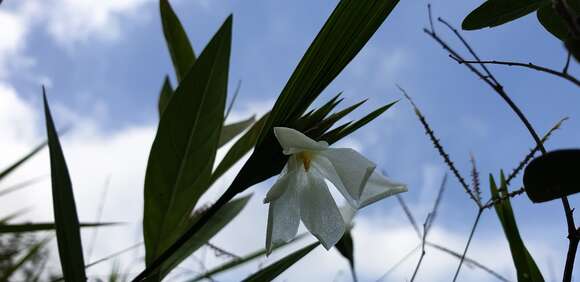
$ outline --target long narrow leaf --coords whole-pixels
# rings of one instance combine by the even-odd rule
[[[494,179],[490,174],[490,184],[491,194],[493,199],[505,198],[494,205],[496,213],[500,221],[509,245],[512,256],[517,272],[518,281],[532,281],[536,282],[541,281],[545,281],[537,265],[527,249],[520,235],[511,205],[509,197],[506,197],[508,193],[504,175],[502,170],[501,175],[501,186],[498,188]]]
[[[160,117],[161,117],[171,98],[173,94],[173,88],[170,81],[168,76],[166,76],[158,99],[158,112]]]
[[[35,223],[13,224],[0,224],[0,234],[7,233],[23,233],[43,231],[53,230],[57,227],[55,223]],[[80,223],[79,227],[83,228],[88,227],[101,227],[118,225],[120,223]]]
[[[4,269],[4,273],[0,273],[0,281],[11,281],[11,276],[15,274],[18,270],[21,267],[36,256],[49,241],[49,239],[45,239],[31,246],[26,254],[19,259],[15,264],[8,268]]]
[[[462,28],[466,30],[474,30],[489,27],[493,27],[501,25],[524,16],[536,10],[541,6],[550,4],[550,0],[488,0],[471,12],[463,21]]]
[[[265,257],[268,251],[264,248],[244,256],[240,258],[235,258],[230,261],[223,264],[212,269],[207,271],[201,275],[188,281],[191,282],[196,282],[204,279],[205,278],[210,278],[215,275],[223,272],[228,271],[247,263],[255,259]],[[297,236],[291,242],[275,245],[272,249],[272,253],[279,249],[297,241],[303,238],[308,234],[304,233]]]
[[[186,226],[182,223],[186,222],[199,198],[209,187],[212,168],[221,131],[226,98],[231,40],[232,17],[230,16],[212,39],[175,91],[161,118],[156,136],[150,152],[145,179],[145,200],[143,228],[146,251],[146,264],[150,263],[181,234]]]
[[[44,148],[47,144],[47,142],[43,142],[34,148],[27,154],[18,160],[7,168],[0,172],[0,181],[3,181],[2,180],[16,169],[22,165],[27,161],[34,156]]]
[[[253,116],[249,118],[241,121],[229,124],[223,126],[218,144],[218,147],[221,147],[234,138],[255,122],[255,117]]]
[[[44,87],[43,92],[44,104],[50,159],[52,186],[53,206],[56,229],[58,248],[63,275],[66,281],[86,281],[86,277],[84,269],[84,263],[79,224],[70,177],[57,133],[54,125],[48,104]]]
[[[321,243],[316,242],[296,251],[263,269],[255,273],[243,280],[245,282],[252,282],[271,281],[309,253]]]
[[[167,45],[175,70],[178,82],[181,82],[185,77],[187,73],[195,62],[195,54],[185,31],[181,23],[172,8],[168,0],[160,0],[160,11],[163,30]]]

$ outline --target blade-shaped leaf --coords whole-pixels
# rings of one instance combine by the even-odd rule
[[[64,278],[68,281],[86,281],[86,277],[84,269],[84,263],[80,233],[80,229],[71,182],[66,163],[60,143],[52,118],[46,97],[45,89],[43,88],[44,105],[50,160],[52,186],[53,206],[59,255]]]
[[[0,172],[0,181],[3,181],[2,180],[16,169],[22,165],[31,158],[44,148],[47,144],[47,142],[43,142],[34,148],[27,154],[20,159],[18,160],[7,168]]]
[[[334,10],[304,55],[277,100],[261,135],[259,144],[268,136],[272,138],[273,133],[271,129],[275,126],[287,125],[291,121],[298,119],[318,96],[358,53],[387,17],[399,1],[395,0],[363,1],[355,0],[341,0]]]
[[[232,17],[230,16],[209,43],[175,91],[160,120],[158,130],[150,152],[145,179],[145,199],[143,228],[146,251],[146,263],[148,264],[180,235],[198,199],[209,188],[211,172],[222,126],[226,98],[231,40]]]
[[[354,281],[357,281],[355,269],[354,256],[354,244],[353,239],[351,235],[351,230],[347,231],[335,246],[335,247],[340,253],[344,258],[348,260],[350,266]]]
[[[505,181],[505,177],[502,170],[501,175],[501,186],[498,188],[492,175],[490,175],[490,186],[492,198],[497,199],[501,197],[506,199],[500,201],[494,205],[495,210],[504,231],[504,233],[508,241],[512,256],[517,272],[518,281],[544,281],[544,279],[534,260],[528,251],[520,235],[514,215],[511,205],[509,197],[507,197],[507,185]]]
[[[256,143],[263,126],[269,114],[265,114],[265,115],[252,125],[252,127],[239,139],[236,142],[230,149],[218,165],[214,172],[213,171],[211,182],[213,183],[254,147]]]
[[[255,122],[255,117],[253,116],[249,118],[241,121],[229,124],[223,126],[220,136],[218,147],[221,147],[234,138]]]
[[[15,264],[8,268],[3,271],[0,275],[0,281],[11,281],[11,276],[21,267],[36,256],[49,241],[49,239],[45,239],[31,246],[26,254],[19,259]]]
[[[243,280],[245,282],[252,282],[271,281],[283,272],[305,256],[318,246],[320,242],[316,242],[296,251],[263,269],[255,273]]]
[[[212,269],[207,271],[201,275],[198,276],[193,279],[189,280],[189,282],[194,282],[202,280],[206,278],[210,278],[215,275],[223,272],[231,270],[255,259],[265,257],[267,253],[267,249],[263,248],[244,256],[240,258],[235,258],[230,261],[223,264]],[[308,233],[304,233],[297,236],[289,242],[280,244],[276,244],[272,249],[272,253],[279,249],[305,237]]]
[[[173,94],[173,88],[170,81],[168,76],[166,76],[158,99],[158,111],[160,118],[163,113],[169,102]]]
[[[181,23],[172,8],[168,0],[160,0],[160,11],[163,30],[167,45],[173,64],[178,82],[182,81],[196,60],[194,51],[191,45],[187,35]]]
[[[208,223],[204,225],[198,233],[194,236],[177,252],[168,260],[163,265],[161,268],[161,278],[167,274],[182,261],[204,245],[237,216],[247,204],[252,195],[241,197],[242,198],[235,199],[223,206]],[[200,214],[192,218],[191,223],[192,224],[198,219]]]
[[[489,27],[493,27],[501,25],[524,16],[536,10],[544,5],[549,4],[550,0],[488,0],[471,12],[462,22],[462,28],[465,30],[474,30]]]
[[[41,231],[54,230],[56,226],[55,223],[26,223],[22,224],[0,224],[0,234],[7,233],[21,233],[34,232]],[[119,223],[108,222],[110,223],[80,223],[79,227],[83,228],[88,227],[102,227],[109,226],[118,225]]]

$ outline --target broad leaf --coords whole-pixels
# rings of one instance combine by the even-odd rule
[[[488,0],[471,12],[463,21],[462,28],[466,30],[474,30],[489,27],[493,27],[501,25],[524,16],[532,12],[545,5],[550,3],[550,0]]]
[[[243,280],[245,282],[252,282],[271,281],[309,253],[321,243],[316,242],[296,251],[274,263],[259,271],[255,273]]]
[[[84,264],[83,253],[80,234],[80,229],[71,182],[66,163],[60,143],[52,118],[46,97],[46,94],[43,87],[44,105],[50,160],[52,187],[53,206],[58,247],[59,254],[63,275],[66,281],[86,281],[86,277],[84,269]]]
[[[188,282],[194,282],[202,280],[206,278],[210,278],[215,275],[223,272],[228,271],[247,263],[258,258],[265,258],[267,253],[267,249],[263,248],[263,249],[256,251],[244,256],[239,258],[235,258],[230,261],[223,264],[212,269],[207,271],[191,280]],[[297,236],[291,241],[287,243],[277,244],[272,248],[272,253],[279,249],[305,237],[308,234],[304,233]]]
[[[54,230],[56,226],[55,223],[35,223],[13,224],[4,224],[0,222],[0,234],[7,233],[22,233],[43,231]],[[100,227],[118,225],[118,223],[80,223],[78,226],[82,228],[87,227]]]
[[[220,136],[218,147],[221,147],[234,138],[255,122],[255,117],[253,116],[249,118],[241,121],[229,124],[223,126]]]
[[[173,64],[178,82],[181,82],[186,76],[196,59],[194,52],[186,33],[181,23],[172,8],[168,0],[160,0],[160,11],[163,30],[167,45]]]
[[[527,249],[520,235],[514,215],[511,205],[509,197],[506,197],[508,193],[505,177],[502,170],[501,175],[501,186],[498,188],[492,175],[490,175],[490,187],[492,198],[496,200],[501,197],[506,199],[500,201],[494,205],[495,210],[503,229],[505,235],[508,241],[512,256],[517,272],[518,281],[532,281],[536,282],[541,281],[545,281],[537,265]]]
[[[538,157],[531,161],[526,167],[524,171],[523,181],[526,193],[532,202],[537,203],[548,201],[580,192],[580,180],[578,177],[578,167],[580,167],[580,149],[568,149],[564,150],[557,150],[549,152]]]
[[[158,112],[160,117],[161,117],[171,98],[173,94],[173,88],[170,81],[168,76],[166,76],[158,99]]]
[[[189,239],[189,241],[177,252],[168,260],[165,262],[161,268],[161,276],[162,278],[181,262],[197,250],[204,245],[239,214],[247,204],[251,196],[251,195],[232,200],[222,207],[209,222],[204,225],[196,235]],[[190,221],[190,225],[194,223],[199,217],[201,213],[195,215]]]
[[[212,168],[218,146],[223,120],[227,89],[231,37],[232,17],[230,16],[209,43],[175,91],[160,120],[158,130],[150,152],[146,173],[144,198],[145,202],[143,227],[147,266],[184,231],[185,225],[198,199],[209,187]]]

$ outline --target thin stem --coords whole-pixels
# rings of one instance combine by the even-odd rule
[[[383,274],[377,281],[382,281],[391,273],[395,270],[404,262],[412,256],[415,251],[421,247],[420,243],[419,245],[416,246],[406,254],[396,263]]]
[[[567,67],[564,69],[566,72],[562,71],[556,71],[556,70],[541,66],[530,63],[525,63],[506,61],[491,60],[489,61],[480,61],[466,60],[468,61],[460,60],[456,60],[458,58],[451,56],[449,56],[455,60],[460,64],[470,63],[485,64],[490,64],[511,66],[515,66],[532,69],[541,72],[547,73],[564,79],[576,85],[576,86],[580,86],[580,80],[571,75],[567,73]]]
[[[404,212],[412,226],[416,233],[419,239],[420,238],[423,237],[422,236],[418,226],[414,217],[410,211],[404,200],[401,196],[397,194],[396,197]]]
[[[423,232],[421,246],[421,252],[418,263],[417,264],[414,271],[410,281],[414,281],[419,269],[422,262],[426,253],[425,251],[426,239],[427,234],[430,226],[430,222],[432,214],[430,214],[432,213],[428,214],[425,221],[423,225]]]
[[[481,214],[483,213],[484,209],[480,208],[478,212],[474,223],[471,230],[470,234],[459,263],[458,267],[454,276],[453,281],[457,281],[458,276],[462,265],[465,260],[465,258],[466,254],[471,242],[480,219]]]

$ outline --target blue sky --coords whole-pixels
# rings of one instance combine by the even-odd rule
[[[111,191],[120,195],[139,195],[142,188],[142,170],[157,119],[156,100],[164,75],[173,73],[161,30],[156,1],[142,0],[108,1],[85,1],[59,0],[49,9],[43,1],[7,1],[0,8],[0,31],[0,89],[23,107],[5,107],[5,113],[0,115],[0,127],[14,134],[2,141],[2,154],[13,157],[0,162],[6,165],[44,136],[40,111],[40,84],[45,82],[59,125],[72,124],[76,129],[64,140],[70,167],[78,179],[77,196],[88,201],[99,193],[80,186],[95,186],[111,176]],[[469,178],[469,153],[475,155],[486,196],[488,174],[512,169],[533,145],[531,137],[498,96],[462,66],[452,61],[442,49],[421,30],[427,26],[427,1],[402,1],[362,51],[336,80],[326,89],[317,102],[322,103],[340,91],[344,91],[345,106],[366,98],[370,100],[351,117],[355,118],[383,104],[402,98],[394,84],[402,85],[416,101],[464,176]],[[336,1],[215,1],[173,0],[173,6],[183,22],[198,54],[229,13],[235,14],[230,75],[230,94],[242,80],[240,95],[234,107],[234,119],[262,113],[272,105],[297,63],[335,5]],[[421,223],[429,208],[446,167],[425,135],[409,104],[404,99],[382,117],[343,142],[343,146],[353,146],[372,159],[392,177],[407,183],[410,190],[405,196]],[[580,101],[578,88],[563,80],[523,69],[492,67],[494,73],[541,135],[563,116],[571,117],[547,144],[549,149],[575,147],[580,143],[578,105]],[[564,65],[565,53],[560,43],[543,30],[533,14],[502,27],[464,33],[482,58],[531,62],[559,69]],[[533,206],[524,195],[513,200],[521,231],[546,276],[550,277],[551,264],[557,281],[560,276],[566,244],[563,211],[558,201]],[[440,228],[434,236],[446,244],[462,248],[476,211],[455,179],[451,176],[436,226]],[[405,252],[392,245],[389,230],[411,230],[395,199],[388,199],[361,212],[360,239],[375,238],[397,255],[376,258],[385,260],[382,271]],[[492,254],[486,254],[486,244],[507,247],[493,211],[487,211],[473,241],[474,258],[499,266],[502,274],[514,278],[510,259],[505,251],[496,263]],[[480,1],[462,1],[451,4],[441,1],[432,1],[434,15],[443,17],[459,28],[462,19]],[[135,200],[125,220],[134,220],[135,226],[111,232],[131,238],[130,242],[119,242],[119,246],[130,245],[137,236],[141,203]],[[444,272],[425,267],[425,282],[430,271],[435,279],[448,280],[455,261],[449,258]],[[44,155],[17,177],[25,177],[48,169]],[[374,280],[381,269],[380,263],[374,268],[361,265],[362,279]],[[116,221],[124,201],[112,200],[107,219]],[[457,40],[440,24],[435,28],[454,46],[463,51]],[[486,274],[466,268],[465,279],[488,281]],[[40,214],[50,214],[49,206],[37,199],[30,202]],[[31,199],[31,191],[13,195],[13,199]],[[220,235],[223,243],[237,247],[229,235]],[[257,199],[268,188],[266,184],[256,187]],[[49,185],[46,181],[36,189],[45,195]],[[92,219],[91,203],[86,203],[85,215]],[[396,277],[403,279],[409,275],[404,268]],[[438,265],[434,250],[432,259],[424,263]],[[264,230],[257,230],[255,237],[261,240]],[[578,65],[573,63],[570,72],[577,73]],[[330,262],[341,260],[333,253]],[[343,262],[335,271],[347,269]],[[573,195],[572,205],[580,204]],[[522,183],[518,178],[512,190]],[[291,280],[301,276],[286,276]],[[408,264],[414,266],[414,257]]]

